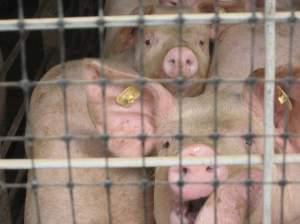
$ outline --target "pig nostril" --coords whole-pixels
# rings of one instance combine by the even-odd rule
[[[207,166],[206,169],[207,172],[212,172],[213,171],[213,167],[211,166]]]
[[[188,170],[186,167],[183,167],[182,170],[182,172],[184,175],[187,174]]]
[[[194,63],[189,59],[187,59],[186,62],[187,65],[192,65]]]
[[[168,61],[172,64],[175,64],[175,59],[171,59]]]

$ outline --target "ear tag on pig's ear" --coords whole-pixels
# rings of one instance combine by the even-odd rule
[[[277,98],[280,104],[284,104],[287,103],[288,105],[289,110],[292,110],[292,104],[290,100],[288,95],[286,93],[281,87],[277,86],[278,91],[279,95],[278,98]]]
[[[121,106],[125,107],[129,107],[139,98],[141,94],[139,89],[137,87],[133,86],[129,86],[119,94],[116,98],[116,102]]]

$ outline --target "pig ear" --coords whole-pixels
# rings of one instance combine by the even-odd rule
[[[274,104],[275,108],[274,115],[274,125],[276,129],[277,134],[284,134],[285,131],[294,134],[299,134],[300,130],[300,84],[294,81],[300,78],[300,67],[296,68],[296,67],[290,70],[287,66],[281,66],[276,68],[276,79],[278,80],[275,84],[275,91]],[[264,84],[264,82],[258,82],[254,85],[253,92],[253,112],[262,117],[263,115]],[[300,147],[300,140],[296,138],[289,138],[287,142],[288,143],[287,148],[288,152],[296,152],[296,149]],[[264,69],[257,69],[251,77],[263,81],[264,79]],[[282,138],[278,137],[276,140],[276,142],[282,150],[284,142]],[[293,80],[291,83],[290,80]]]
[[[122,28],[115,37],[115,40],[112,42],[115,43],[112,47],[111,45],[111,50],[112,54],[116,54],[121,53],[133,47],[135,42],[136,42],[136,38],[137,28],[135,27],[124,27],[126,28]]]
[[[137,34],[138,28],[136,27],[124,27],[126,28],[122,28],[116,36],[114,41],[112,42],[115,43],[114,46],[111,46],[112,51],[111,49],[112,54],[116,54],[121,53],[131,48],[136,44],[137,40]],[[146,6],[141,10],[143,10],[143,14],[153,14],[154,12],[154,6]],[[140,13],[140,7],[136,7],[131,11],[130,15],[139,15]]]
[[[141,87],[137,85],[137,80],[139,76],[119,66],[117,69],[110,66],[111,64],[101,66],[101,61],[91,60],[85,62],[84,78],[89,81],[94,81],[97,83],[86,85],[85,89],[87,98],[87,102],[88,112],[92,122],[100,134],[107,134],[110,136],[108,140],[108,149],[110,153],[116,156],[125,156],[132,157],[150,154],[152,152],[156,140],[153,138],[144,138],[144,135],[151,135],[155,134],[157,121],[165,119],[170,111],[174,106],[176,101],[173,97],[164,87],[157,83],[147,83],[144,85],[143,92]],[[99,81],[103,76],[110,82],[107,82],[104,95],[104,87],[101,87]],[[145,140],[143,145],[141,140]],[[101,72],[105,73],[104,76]]]

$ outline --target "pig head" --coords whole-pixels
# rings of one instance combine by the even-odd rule
[[[130,62],[137,71],[142,70],[145,77],[155,79],[165,79],[170,82],[165,82],[163,85],[175,95],[177,89],[181,90],[183,96],[194,96],[199,94],[204,90],[204,85],[201,81],[206,79],[210,61],[210,53],[209,49],[210,45],[211,31],[208,25],[185,25],[180,30],[178,26],[167,25],[163,26],[144,27],[144,35],[139,35],[139,30],[135,27],[131,27],[122,29],[119,34],[115,36],[114,43],[106,53],[110,56],[116,55],[123,53],[123,61],[129,58],[133,60]],[[172,8],[147,6],[144,11],[145,14],[177,14],[176,9]],[[176,79],[185,81],[182,86],[174,82]],[[131,14],[138,14],[136,8]],[[187,12],[196,12],[192,10],[187,10]]]
[[[249,171],[247,165],[223,165],[203,166],[179,166],[167,168],[160,167],[156,169],[155,178],[154,213],[157,224],[166,223],[175,224],[179,223],[190,224],[215,223],[215,217],[220,224],[236,224],[245,223],[248,219],[253,223],[262,223],[262,183],[263,171],[260,165],[251,166]],[[246,85],[242,94],[237,94],[229,88],[220,90],[216,104],[214,101],[214,93],[207,90],[204,94],[194,98],[185,98],[182,103],[181,122],[179,126],[178,110],[174,109],[170,114],[167,121],[161,122],[158,130],[162,138],[157,144],[157,148],[159,156],[205,157],[215,155],[234,155],[263,154],[263,138],[258,136],[263,135],[263,82],[257,82],[251,86]],[[290,137],[285,141],[279,136],[286,130],[291,134],[299,134],[299,84],[295,82],[289,89],[285,82],[276,82],[274,127],[276,132],[274,152],[279,153],[299,153],[299,139]],[[284,214],[282,218],[287,224],[299,216],[299,201],[298,194],[300,186],[296,184],[287,184],[284,189],[284,196],[281,203],[281,189],[279,185],[274,185],[272,193],[272,223],[280,223],[280,214]],[[300,165],[286,164],[285,177],[287,181],[299,181]],[[283,179],[282,165],[273,165],[273,180],[277,182]],[[277,67],[277,79],[285,78],[290,74],[287,67]],[[292,78],[300,78],[300,67],[292,69]],[[288,100],[281,104],[278,99],[283,93],[287,93]],[[263,70],[259,69],[255,73],[255,77],[263,79]],[[184,138],[169,137],[178,136],[179,127]],[[245,182],[251,178],[252,182],[246,189]],[[224,184],[225,180],[231,184]],[[180,145],[178,139],[182,140]]]
[[[48,85],[38,85],[32,94],[27,130],[34,138],[33,143],[26,146],[28,157],[38,159],[102,158],[123,156],[134,157],[151,154],[154,140],[147,136],[153,134],[156,129],[155,120],[156,116],[163,120],[168,113],[173,98],[168,91],[159,84],[144,84],[138,85],[139,76],[125,65],[109,61],[101,62],[96,59],[86,59],[70,62],[54,67],[41,80],[55,82]],[[28,179],[29,185],[35,183],[34,187],[27,187],[25,211],[25,224],[76,223],[83,224],[106,223],[127,223],[132,224],[153,223],[153,196],[151,187],[141,187],[140,180],[148,177],[144,170],[128,168],[122,169],[51,169],[34,169],[29,172]],[[62,77],[67,81],[63,85],[60,81]],[[78,81],[86,82],[78,85]]]

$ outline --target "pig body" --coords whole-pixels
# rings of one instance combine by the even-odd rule
[[[155,179],[154,213],[157,224],[165,223],[176,224],[182,223],[189,224],[215,223],[214,206],[216,201],[218,223],[225,224],[234,224],[247,223],[248,218],[253,223],[262,223],[262,185],[258,183],[249,186],[249,202],[248,204],[246,187],[239,183],[248,180],[247,165],[233,166],[203,166],[187,166],[166,168],[160,167],[156,169]],[[203,94],[194,98],[185,98],[182,103],[181,118],[182,135],[186,136],[182,141],[182,148],[179,148],[178,140],[171,137],[166,137],[157,142],[158,156],[174,156],[180,154],[184,156],[210,156],[214,154],[221,155],[228,155],[263,154],[263,138],[248,139],[244,137],[249,131],[249,113],[252,113],[251,124],[251,132],[256,136],[263,135],[263,83],[254,85],[252,98],[250,96],[250,89],[244,86],[243,93],[232,91],[233,87],[221,89],[218,95],[216,119],[214,115],[214,92],[209,89]],[[299,194],[300,186],[296,184],[287,184],[284,189],[284,195],[282,203],[280,187],[275,184],[272,193],[272,223],[277,224],[281,223],[281,204],[284,210],[283,217],[284,223],[291,223],[299,217]],[[289,98],[292,103],[292,108],[289,112],[288,125],[287,131],[295,134],[299,133],[300,128],[297,122],[299,115],[298,106],[299,100],[299,84],[295,84],[290,89]],[[178,112],[176,108],[168,112],[168,119],[161,123],[158,129],[161,136],[173,136],[178,134],[179,123],[178,118]],[[276,90],[275,101],[275,116],[274,121],[275,133],[279,135],[283,133],[285,125],[284,112],[287,104],[280,104],[278,100],[280,93]],[[287,164],[286,169],[286,180],[294,182],[299,180],[300,165]],[[263,171],[261,166],[256,165],[251,167],[250,178],[256,182],[262,182]],[[289,153],[298,153],[299,139],[288,139],[285,150]],[[273,165],[273,180],[279,182],[283,177],[282,165]],[[274,152],[283,154],[284,143],[281,138],[277,137]],[[278,67],[277,72],[277,78],[285,78],[288,74],[288,67]],[[211,183],[216,177],[222,182],[216,190],[217,198],[213,195],[214,190]],[[300,68],[295,68],[292,73],[295,78],[300,78]],[[216,144],[211,136],[217,128],[218,135]],[[287,92],[287,87],[280,83],[275,86]],[[255,72],[256,77],[261,78],[263,73],[260,69]],[[236,182],[238,184],[222,184],[223,181]],[[184,181],[181,190],[177,182],[181,180]],[[250,112],[249,105],[249,99],[252,99],[252,107]]]
[[[219,37],[217,50],[212,60],[212,63],[210,71],[210,76],[217,76],[223,79],[240,80],[244,80],[251,71],[265,66],[265,50],[264,25],[257,25],[254,34],[254,46],[252,46],[252,30],[250,25],[241,24],[239,25],[235,25],[225,28]],[[290,41],[290,29],[288,25],[284,24],[277,24],[276,31],[276,64],[277,66],[289,64],[290,61],[294,65],[299,65],[300,59],[300,24],[295,24],[291,44]],[[235,87],[237,91],[241,91],[243,84],[237,83]],[[253,68],[251,63],[253,57]],[[290,55],[290,49],[292,52]]]
[[[141,169],[74,169],[70,170],[66,169],[36,169],[29,172],[28,180],[36,182],[38,186],[34,189],[27,188],[25,212],[25,224],[50,223],[74,223],[74,218],[78,224],[109,223],[129,223],[133,224],[142,223],[152,223],[152,199],[151,188],[143,190],[139,184],[142,177],[146,178]],[[66,132],[70,135],[93,136],[98,135],[100,130],[95,128],[95,123],[89,114],[93,107],[88,107],[94,92],[88,94],[86,88],[94,90],[92,86],[86,87],[82,85],[66,85],[66,112],[64,108],[64,100],[62,88],[58,85],[39,86],[34,90],[31,101],[28,129],[33,136],[51,137],[63,136]],[[80,139],[72,138],[69,142],[69,146],[61,139],[50,140],[34,139],[32,147],[27,145],[27,157],[38,159],[68,159],[68,149],[70,158],[99,158],[113,155],[106,150],[102,141],[98,139]],[[65,63],[63,72],[66,80],[87,80],[99,79],[100,68],[97,59],[87,59]],[[61,78],[62,66],[56,66],[43,77],[42,81],[57,81]],[[116,70],[103,68],[110,78]],[[113,103],[107,103],[114,107],[114,113],[118,107]],[[108,95],[115,90],[108,87]],[[51,188],[47,184],[59,185]],[[67,130],[65,126],[66,118],[68,125]],[[110,180],[112,184],[110,188],[105,186],[110,184]],[[149,210],[143,211],[144,205]],[[109,143],[109,147],[117,145]],[[134,183],[127,185],[122,185],[125,183]],[[111,213],[111,222],[108,220]],[[70,188],[66,187],[69,183]]]

